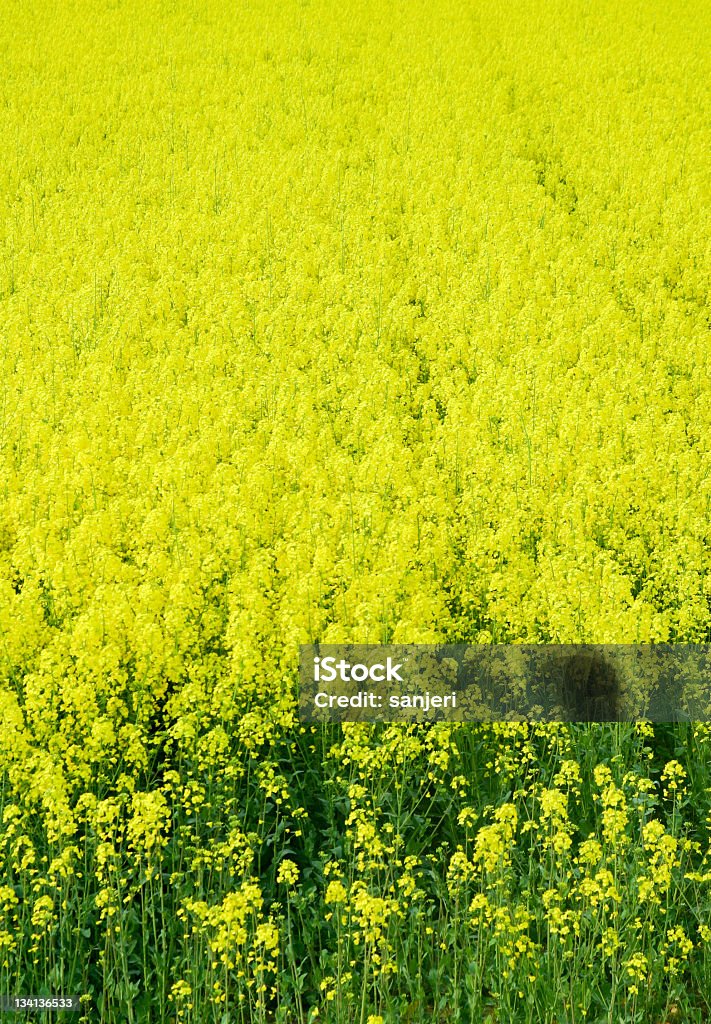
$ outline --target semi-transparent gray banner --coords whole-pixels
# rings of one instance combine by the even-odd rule
[[[507,720],[597,722],[648,720],[655,722],[711,721],[711,644],[645,645],[309,645],[300,647],[300,717],[302,721],[488,721]]]

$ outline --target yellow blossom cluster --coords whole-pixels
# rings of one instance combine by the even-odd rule
[[[83,1024],[177,1020],[177,1024],[383,1024],[483,1020],[659,1020],[706,1015],[711,974],[711,731],[707,725],[610,724],[600,728],[526,722],[306,725],[298,721],[297,670],[300,643],[707,643],[711,638],[711,408],[709,382],[711,8],[683,0],[357,1],[257,0],[230,5],[213,0],[4,0],[0,35],[0,992],[80,992]]]

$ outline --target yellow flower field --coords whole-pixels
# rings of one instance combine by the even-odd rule
[[[711,643],[711,314],[711,6],[682,0],[409,1],[213,0],[5,0],[0,26],[0,995],[81,995],[81,1021],[109,1024],[421,1024],[707,1021],[711,1006],[710,730],[704,725],[301,726],[296,715],[298,645],[307,642]]]

